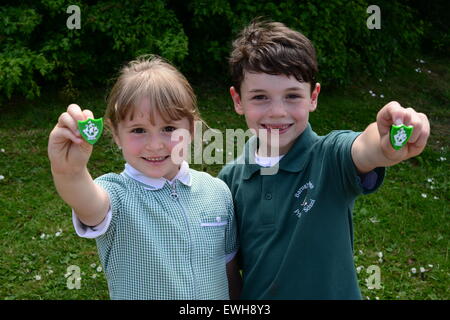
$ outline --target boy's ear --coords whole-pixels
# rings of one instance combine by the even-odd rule
[[[315,86],[315,87],[311,94],[311,98],[310,109],[309,111],[312,112],[316,110],[318,102],[318,98],[321,88],[320,83],[316,83]]]
[[[240,115],[244,115],[244,110],[241,103],[241,99],[239,94],[233,86],[230,88],[230,92],[234,105],[235,111]]]

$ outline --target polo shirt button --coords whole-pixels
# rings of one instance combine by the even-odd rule
[[[272,198],[272,194],[270,193],[266,193],[265,196],[266,201],[267,200],[271,200]]]

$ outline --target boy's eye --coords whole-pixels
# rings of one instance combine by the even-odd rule
[[[167,126],[163,128],[163,132],[172,132],[176,130],[176,128],[172,126]]]
[[[297,94],[288,94],[286,98],[289,99],[297,99],[301,98],[301,96]]]
[[[130,132],[139,134],[141,133],[145,133],[145,129],[141,128],[135,128]]]

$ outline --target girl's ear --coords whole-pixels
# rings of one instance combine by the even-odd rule
[[[235,111],[240,115],[244,115],[244,109],[241,103],[241,98],[239,94],[233,86],[230,89],[231,98],[232,98],[234,105]]]
[[[315,86],[315,87],[311,94],[310,110],[308,111],[312,112],[316,110],[318,102],[318,98],[321,88],[320,83],[316,83]]]
[[[120,139],[117,134],[116,134],[114,130],[111,130],[112,135],[115,142],[119,149],[120,150],[122,149]]]

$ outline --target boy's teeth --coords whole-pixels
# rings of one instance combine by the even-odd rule
[[[264,125],[266,128],[273,129],[278,129],[282,130],[290,126],[288,125],[290,124],[282,125],[266,125],[268,124]]]

